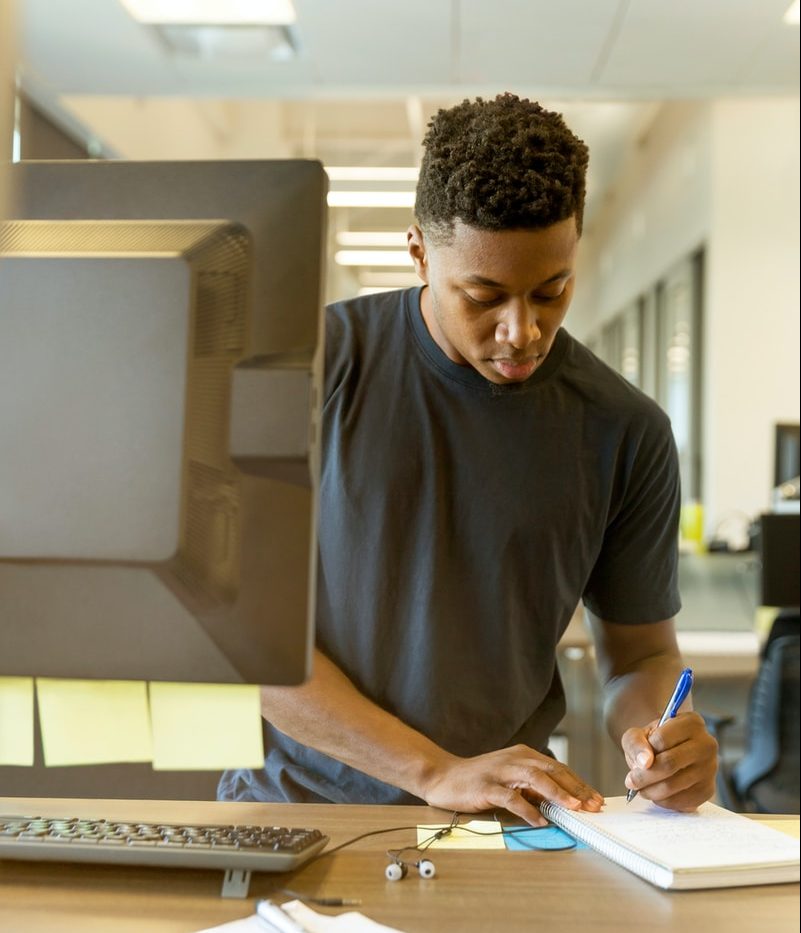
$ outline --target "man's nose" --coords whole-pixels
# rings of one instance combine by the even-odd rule
[[[524,349],[541,337],[541,332],[537,322],[536,307],[524,299],[520,299],[511,302],[503,308],[502,315],[496,327],[496,338],[499,343],[507,344],[518,350]]]

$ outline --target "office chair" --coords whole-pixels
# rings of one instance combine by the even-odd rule
[[[773,813],[799,813],[799,686],[801,679],[799,664],[800,622],[798,608],[779,612],[762,651],[757,675],[751,687],[747,709],[745,753],[734,765],[726,765],[721,754],[717,779],[717,795],[724,808],[740,812]],[[734,721],[734,717],[704,715],[708,729],[718,741],[722,753],[724,728]]]

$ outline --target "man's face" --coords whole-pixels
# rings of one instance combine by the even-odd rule
[[[526,381],[543,362],[566,315],[574,287],[574,267],[579,239],[573,216],[544,229],[487,231],[456,222],[452,239],[445,244],[433,245],[416,225],[410,228],[406,236],[417,273],[430,288],[424,289],[421,300],[423,318],[434,340],[453,363],[472,366],[489,381],[499,385]]]

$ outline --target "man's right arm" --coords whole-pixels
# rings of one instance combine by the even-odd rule
[[[570,809],[600,810],[603,798],[565,766],[528,747],[520,745],[469,758],[453,755],[364,696],[332,661],[317,650],[311,678],[298,687],[261,687],[262,716],[278,729],[298,741],[386,783],[397,786],[435,806],[462,812],[477,812],[501,807],[534,825],[545,824],[536,806],[536,800],[551,799]]]

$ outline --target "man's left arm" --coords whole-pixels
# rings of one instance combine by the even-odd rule
[[[658,723],[684,666],[677,644],[673,620],[641,624],[618,624],[602,620],[588,612],[595,644],[598,669],[604,693],[604,715],[607,729],[613,740],[621,745],[630,771],[626,778],[626,786],[662,807],[690,812],[714,795],[717,766],[717,743],[707,731],[702,717],[692,710],[691,696],[685,700],[678,715],[657,729]]]

